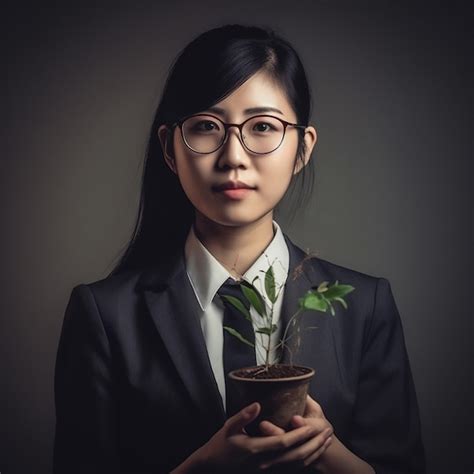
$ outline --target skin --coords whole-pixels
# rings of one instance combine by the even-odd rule
[[[316,129],[311,126],[306,127],[304,139],[308,148],[302,162],[296,162],[297,130],[288,126],[283,142],[278,149],[267,155],[256,155],[246,150],[241,143],[237,128],[231,126],[226,143],[216,152],[203,155],[191,151],[183,141],[179,129],[175,129],[173,137],[173,157],[167,153],[166,126],[160,126],[158,133],[166,163],[178,177],[185,192],[195,208],[195,231],[198,238],[216,259],[238,276],[244,274],[273,239],[273,210],[284,195],[294,174],[298,173],[308,162],[317,139]],[[283,464],[295,469],[311,466],[330,473],[373,473],[373,469],[345,448],[334,435],[332,426],[325,417],[320,406],[308,396],[304,416],[293,418],[294,429],[287,432],[267,421],[260,422],[263,437],[252,437],[245,434],[244,427],[258,416],[261,408],[258,403],[251,404],[226,421],[222,428],[204,445],[196,451],[171,473],[178,474],[224,469],[228,471],[232,468],[264,471],[272,465]],[[224,122],[240,123],[249,117],[242,112],[247,108],[261,106],[275,107],[283,113],[268,112],[289,122],[296,123],[296,116],[283,91],[265,72],[258,72],[217,105],[226,111],[220,117]],[[212,190],[212,186],[230,180],[240,180],[256,188],[242,200],[236,201],[228,199]]]
[[[227,267],[234,267],[237,274],[243,275],[273,239],[272,221],[274,208],[286,192],[293,175],[301,170],[301,163],[294,167],[297,147],[297,129],[288,126],[283,142],[278,149],[268,155],[256,155],[246,150],[241,143],[237,127],[230,127],[226,143],[216,152],[204,155],[198,154],[189,149],[183,141],[179,129],[175,128],[173,143],[174,159],[165,152],[166,126],[161,126],[158,132],[167,164],[178,176],[186,194],[196,209],[195,227],[196,235],[211,253]],[[264,73],[257,73],[217,105],[225,110],[225,115],[214,114],[227,122],[240,123],[249,117],[242,112],[249,107],[264,106],[277,107],[283,114],[271,112],[271,114],[293,123],[297,122],[296,115],[281,89]],[[231,180],[239,180],[257,188],[241,201],[233,201],[212,190],[212,186]],[[308,125],[304,138],[308,149],[304,159],[305,164],[309,161],[317,136],[315,128]]]
[[[261,463],[259,467],[263,470],[275,465],[284,464],[296,467],[310,466],[322,474],[375,474],[374,470],[370,465],[346,448],[336,436],[331,425],[325,417],[320,405],[308,395],[307,397],[304,415],[293,417],[292,423],[295,430],[311,426],[315,428],[318,436],[311,438],[294,449],[288,449],[281,454],[273,457],[270,461]],[[268,436],[284,435],[285,431],[271,423],[265,421],[260,424],[261,427]],[[326,438],[323,444],[318,443],[318,437],[322,436]]]

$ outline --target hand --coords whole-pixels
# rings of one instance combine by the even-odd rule
[[[272,429],[274,425],[266,421],[260,423],[261,428],[267,431],[266,436],[252,437],[245,433],[243,429],[258,416],[261,409],[259,403],[255,402],[228,419],[220,430],[214,434],[208,442],[196,451],[179,467],[172,473],[210,471],[215,470],[219,471],[224,469],[230,471],[236,468],[257,469],[262,462],[268,462],[292,447],[300,445],[306,446],[306,442],[313,439],[317,434],[317,427],[313,424],[302,426],[287,432],[278,428],[278,433]]]
[[[293,416],[292,423],[295,429],[300,429],[304,427],[312,427],[314,435],[298,446],[292,447],[270,461],[261,463],[260,468],[265,469],[276,464],[280,464],[284,463],[294,469],[300,469],[312,465],[316,466],[319,459],[332,442],[333,429],[331,425],[325,417],[320,405],[308,395],[306,402],[304,416]],[[263,434],[270,436],[282,435],[285,431],[279,427],[267,421],[263,421],[260,425]]]

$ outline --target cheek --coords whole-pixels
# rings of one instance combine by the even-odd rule
[[[293,162],[286,157],[281,157],[281,160],[276,159],[272,162],[267,163],[265,167],[261,169],[260,174],[262,178],[261,182],[262,186],[262,191],[270,195],[281,196],[284,194],[290,183],[293,175]]]
[[[183,188],[187,194],[194,194],[198,192],[198,189],[201,185],[201,178],[200,174],[196,172],[195,168],[193,166],[178,164],[177,169],[178,177],[180,181]]]
[[[177,167],[178,177],[185,194],[194,206],[199,208],[203,202],[209,198],[210,187],[210,183],[206,180],[206,176],[209,176],[209,172],[197,166],[191,162],[182,160],[177,162]]]
[[[189,154],[188,151],[180,141],[180,140],[175,137],[174,149],[175,151],[175,163],[178,177],[184,190],[188,193],[188,191],[191,193],[201,180],[199,169],[199,163],[193,159],[194,157]]]

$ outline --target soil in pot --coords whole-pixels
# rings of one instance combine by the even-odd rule
[[[228,387],[238,392],[242,408],[256,401],[261,404],[261,411],[257,419],[246,427],[247,433],[254,436],[261,434],[257,424],[266,419],[286,430],[292,429],[291,418],[295,415],[303,415],[305,406],[309,383],[315,372],[312,368],[301,366],[295,366],[284,364],[276,364],[267,368],[263,365],[238,369],[227,374],[232,382]]]

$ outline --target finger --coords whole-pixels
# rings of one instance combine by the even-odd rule
[[[308,466],[312,464],[320,458],[320,457],[332,443],[332,436],[329,436],[326,440],[322,447],[320,448],[315,452],[309,456],[304,460],[304,466]]]
[[[263,420],[259,425],[260,430],[263,435],[268,436],[273,436],[280,435],[285,433],[285,430],[280,427],[279,427],[267,420]]]
[[[307,442],[295,448],[288,451],[277,457],[265,462],[260,465],[263,470],[274,465],[293,463],[308,465],[313,462],[323,453],[327,446],[327,440],[326,436],[330,437],[330,433],[324,432],[311,439]]]
[[[331,427],[326,419],[318,417],[312,416],[304,417],[298,416],[294,416],[291,420],[291,424],[294,428],[298,428],[304,426],[308,426],[310,425],[316,428],[317,433],[324,431],[325,428]]]
[[[304,417],[297,415],[295,417],[294,415],[291,421],[292,425],[296,428],[307,425],[308,423],[308,419],[307,421]]]
[[[241,433],[243,428],[257,417],[259,413],[261,408],[259,402],[254,402],[243,409],[228,419],[225,424],[228,434],[234,434]]]
[[[268,436],[251,438],[248,442],[249,449],[256,453],[260,453],[283,450],[286,450],[296,444],[300,444],[313,437],[317,434],[316,428],[310,425],[309,425],[286,432],[276,436]]]
[[[312,456],[322,449],[328,437],[330,437],[332,430],[328,428],[306,442],[295,448],[288,451],[268,462],[264,462],[260,467],[264,469],[272,465],[297,461],[303,462],[305,460],[310,456]]]

